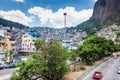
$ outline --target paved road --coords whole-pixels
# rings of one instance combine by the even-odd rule
[[[15,71],[15,69],[1,69],[0,72],[0,80],[10,80],[10,76],[12,75],[13,71]]]
[[[100,80],[120,80],[120,74],[117,74],[118,67],[120,67],[120,57],[116,59],[111,58],[113,59],[110,59],[107,61],[101,64],[97,67],[91,71],[87,73],[83,76],[81,76],[83,77],[75,80],[95,80],[91,78],[93,77],[92,76],[95,71],[101,71],[103,74],[103,78]]]

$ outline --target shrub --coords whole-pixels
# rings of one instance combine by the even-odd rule
[[[80,70],[85,70],[87,69],[83,66],[80,66]]]

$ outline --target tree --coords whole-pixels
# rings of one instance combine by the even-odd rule
[[[116,32],[115,30],[116,36],[115,42],[117,43],[120,43],[120,31],[118,29]]]
[[[60,80],[64,74],[68,71],[68,66],[66,64],[66,60],[68,55],[67,55],[68,53],[66,48],[62,47],[63,46],[59,43],[55,41],[51,41],[53,42],[42,43],[44,44],[40,46],[42,46],[41,57],[40,64],[41,62],[40,66],[43,68],[39,69],[42,75],[48,80]],[[36,56],[35,59],[37,59],[36,57],[38,56]]]
[[[11,49],[9,52],[10,62],[13,54],[13,51]]]
[[[112,53],[115,49],[115,45],[113,41],[111,40],[106,39],[105,37],[101,37],[94,35],[95,36],[91,36],[86,39],[83,43],[83,45],[80,45],[77,50],[77,51],[82,59],[82,61],[86,63],[87,64],[93,65],[92,64],[96,61],[94,60],[98,60],[106,56],[110,55],[110,53]]]
[[[9,63],[11,60],[13,55],[13,51],[11,50],[6,52],[5,53],[5,57]]]
[[[36,72],[33,65],[34,65],[34,61],[31,59],[26,60],[28,61],[22,61],[16,65],[20,68],[17,70],[16,69],[16,73],[15,71],[10,79],[11,80],[31,80],[33,75],[37,74],[36,73]]]
[[[42,41],[42,43],[40,42],[42,44],[37,45],[39,44],[36,45],[41,47],[40,48],[36,48],[36,49],[40,49],[41,51],[38,53],[33,53],[32,56],[31,60],[29,60],[26,62],[21,62],[18,66],[20,67],[18,71],[17,72],[19,76],[17,77],[21,80],[25,80],[30,79],[33,77],[31,76],[38,75],[42,75],[45,80],[60,80],[69,70],[68,65],[67,67],[66,62],[68,55],[68,50],[62,46],[59,42],[55,41],[50,42],[49,40],[48,42]],[[13,80],[15,79],[10,79]]]
[[[114,53],[116,51],[120,51],[120,44],[115,44],[114,46],[115,48]]]
[[[40,40],[36,40],[34,44],[36,48],[36,50],[40,50],[38,49],[41,48],[41,46],[44,41],[45,40],[41,40],[40,38]]]

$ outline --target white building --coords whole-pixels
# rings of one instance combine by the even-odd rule
[[[0,36],[6,37],[7,33],[7,30],[1,29],[0,32]]]

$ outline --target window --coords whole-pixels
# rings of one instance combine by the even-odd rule
[[[35,42],[35,40],[32,41]]]

